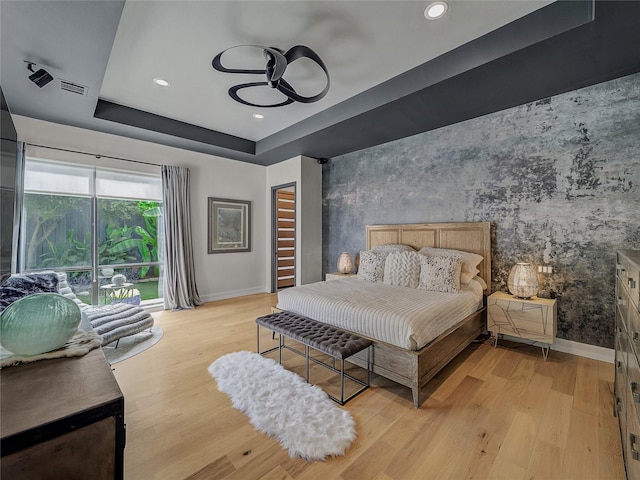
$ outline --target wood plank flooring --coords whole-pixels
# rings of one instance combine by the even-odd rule
[[[113,366],[125,398],[127,433],[125,472],[127,480],[297,479],[386,480],[421,479],[624,479],[624,475],[617,424],[613,414],[613,365],[553,351],[545,363],[538,348],[514,344],[492,347],[489,342],[472,344],[428,384],[429,399],[417,410],[413,408],[410,390],[374,375],[372,387],[345,406],[356,420],[358,437],[345,456],[314,463],[290,458],[277,442],[254,430],[244,415],[232,408],[229,398],[220,392],[206,369],[215,360],[228,352],[256,349],[255,317],[268,313],[276,295],[262,294],[205,304],[195,310],[153,313],[165,333],[162,340],[146,352]]]

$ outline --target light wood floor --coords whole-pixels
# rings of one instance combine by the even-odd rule
[[[268,313],[276,296],[262,294],[210,303],[191,311],[154,313],[155,320],[165,330],[164,338],[149,350],[114,366],[126,403],[127,444],[125,451],[126,480],[180,479],[325,479],[368,480],[496,478],[513,479],[623,479],[624,475],[616,419],[612,416],[613,365],[553,351],[544,363],[539,349],[515,345],[493,347],[486,343],[472,344],[427,386],[431,397],[417,410],[413,408],[410,390],[376,376],[372,387],[345,406],[356,420],[358,437],[344,456],[314,463],[290,459],[277,442],[254,430],[244,415],[231,407],[230,398],[218,391],[206,368],[216,359],[229,352],[255,349],[255,317]]]

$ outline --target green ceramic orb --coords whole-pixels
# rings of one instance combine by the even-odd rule
[[[70,299],[56,293],[39,293],[24,297],[8,306],[0,316],[0,344],[6,349],[16,354],[29,356],[51,351],[62,347],[77,331],[81,318],[80,308]]]

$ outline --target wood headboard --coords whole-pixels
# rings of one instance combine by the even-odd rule
[[[485,291],[487,295],[491,293],[491,257],[490,222],[470,222],[464,223],[411,224],[366,225],[366,246],[368,250],[378,245],[400,243],[409,245],[417,250],[425,246],[454,249],[470,252],[482,255],[484,259],[478,267],[480,271],[479,276],[484,280],[488,287]]]

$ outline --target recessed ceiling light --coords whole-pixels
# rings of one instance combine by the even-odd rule
[[[167,81],[163,79],[159,78],[155,78],[154,77],[153,82],[160,86],[166,87],[170,85],[171,84]]]
[[[430,4],[425,10],[424,14],[427,19],[432,20],[441,18],[447,11],[448,5],[444,2],[438,1]]]
[[[254,115],[252,116],[256,119],[260,120],[264,118],[264,115],[262,114],[257,113],[253,114]]]

